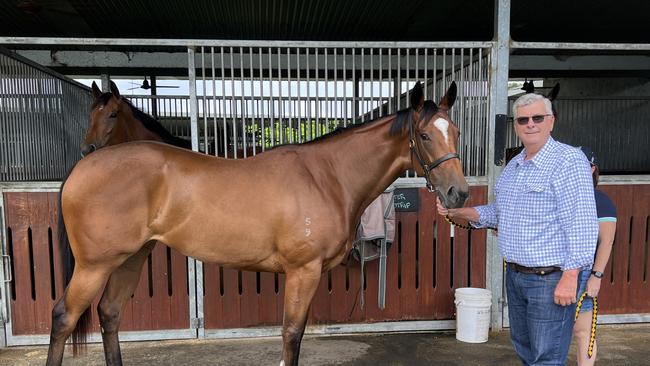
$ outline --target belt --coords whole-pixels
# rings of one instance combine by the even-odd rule
[[[561,270],[561,268],[556,266],[538,267],[527,267],[511,262],[506,262],[507,267],[517,272],[528,274],[536,274],[542,276],[550,274]]]

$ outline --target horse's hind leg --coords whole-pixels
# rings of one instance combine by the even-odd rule
[[[57,365],[61,365],[65,346],[65,342],[68,337],[73,331],[80,317],[89,306],[97,294],[104,285],[112,268],[92,266],[82,267],[77,265],[70,281],[64,294],[54,306],[52,314],[52,325],[50,343],[46,365],[50,366]]]
[[[156,243],[155,241],[151,241],[144,246],[135,254],[129,258],[111,274],[98,306],[98,312],[100,321],[102,338],[104,349],[106,365],[110,366],[122,364],[118,333],[122,312],[125,305],[137,287],[142,270],[143,265]]]
[[[294,270],[286,270],[284,316],[282,333],[283,341],[283,349],[281,366],[297,366],[298,364],[301,341],[304,333],[307,317],[308,310],[319,283],[321,276],[322,267],[320,262],[314,262]]]

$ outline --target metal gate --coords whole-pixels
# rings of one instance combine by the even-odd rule
[[[81,84],[67,78],[0,47],[0,182],[15,181],[35,181],[60,180],[80,157],[78,146],[84,136],[91,104],[93,100],[89,89]]]
[[[197,106],[191,112],[196,146],[209,153],[226,158],[243,158],[261,153],[277,145],[309,141],[339,128],[370,121],[408,107],[409,92],[417,80],[423,82],[426,98],[437,102],[453,79],[458,85],[458,96],[451,114],[461,131],[460,151],[466,176],[484,177],[487,165],[488,83],[489,47],[483,43],[468,47],[449,45],[415,44],[411,47],[399,47],[393,44],[357,44],[354,48],[341,44],[310,43],[302,46],[258,45],[206,46],[189,49],[189,60],[197,69],[190,69],[190,86],[196,85]],[[340,266],[323,275],[312,306],[309,324],[356,323],[356,327],[326,326],[324,332],[349,331],[363,328],[363,322],[407,320],[447,320],[453,318],[453,292],[456,287],[485,285],[485,232],[451,234],[448,224],[436,221],[433,198],[419,187],[422,207],[419,213],[398,213],[398,238],[388,254],[387,307],[381,311],[373,301],[367,301],[363,310],[359,305],[360,291],[368,299],[376,299],[376,262],[366,268],[367,288],[360,289],[359,269],[353,264],[347,267]],[[203,282],[197,288],[198,316],[204,319],[201,333],[213,337],[259,334],[279,334],[278,326],[282,320],[283,282],[282,275],[248,272],[222,268],[216,265],[197,263],[197,278]],[[408,174],[396,182],[397,186],[424,187],[423,180]],[[487,193],[484,186],[471,187],[476,204],[485,202]],[[244,327],[277,326],[249,331]],[[441,327],[454,327],[445,321]],[[432,322],[424,327],[437,327]]]

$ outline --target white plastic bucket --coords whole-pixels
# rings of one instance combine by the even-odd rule
[[[491,294],[489,290],[478,288],[457,288],[455,292],[456,318],[456,339],[464,342],[473,343],[480,343],[487,342],[490,323]]]

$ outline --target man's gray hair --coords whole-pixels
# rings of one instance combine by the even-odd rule
[[[546,112],[548,114],[553,114],[552,108],[552,104],[550,100],[542,95],[534,93],[529,93],[523,95],[516,100],[513,104],[512,109],[513,116],[517,117],[517,109],[521,107],[529,105],[535,103],[539,101],[543,101],[545,106]]]

